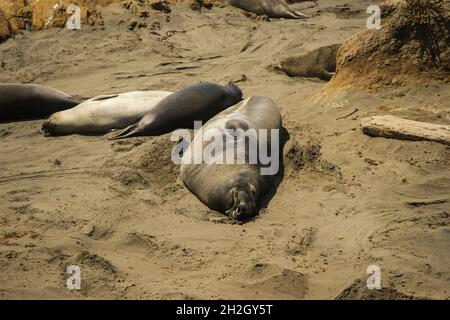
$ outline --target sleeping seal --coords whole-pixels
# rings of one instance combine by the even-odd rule
[[[336,60],[337,52],[341,44],[332,45],[321,47],[303,55],[287,58],[281,61],[275,68],[284,71],[289,77],[316,77],[322,80],[329,81],[336,71]]]
[[[289,6],[284,0],[229,0],[229,4],[233,6],[258,15],[265,15],[272,18],[288,18],[295,19],[308,18],[308,16],[302,13],[292,9]]]
[[[36,119],[45,117],[55,112],[71,108],[81,102],[69,95],[55,89],[40,85],[30,84],[0,84],[0,121],[11,121],[25,119]]]
[[[279,169],[278,164],[268,170],[267,154],[269,149],[271,154],[270,158],[279,160],[280,150],[280,142],[278,133],[282,126],[280,111],[272,99],[265,97],[251,97],[237,105],[224,111],[213,118],[204,125],[200,134],[198,131],[181,159],[180,177],[188,189],[201,201],[211,209],[226,214],[234,219],[243,220],[251,217],[257,214],[257,200],[269,190]],[[212,153],[211,147],[212,139],[208,138],[212,132],[215,141],[226,141]],[[235,160],[230,163],[228,157],[230,149]],[[230,130],[238,134],[230,136]],[[257,151],[256,157],[252,156],[253,151]],[[266,149],[266,154],[263,155],[262,149]]]
[[[164,134],[180,128],[193,128],[195,121],[206,121],[218,113],[241,101],[242,97],[242,92],[237,86],[230,84],[225,87],[214,83],[200,83],[188,87],[171,94],[160,102],[138,122],[130,126],[111,135],[108,139],[112,140],[138,136],[151,136]]]
[[[42,129],[47,136],[52,135],[62,135],[80,133],[105,133],[113,129],[121,129],[140,120],[146,113],[150,111],[163,99],[171,94],[171,92],[165,91],[137,91],[118,94],[98,96],[88,100],[71,109],[55,113],[43,124]]]

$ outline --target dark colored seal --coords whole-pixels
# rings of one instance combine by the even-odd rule
[[[0,84],[0,121],[11,121],[25,119],[37,119],[46,117],[55,112],[68,109],[73,107],[80,103],[80,101],[69,95],[55,89],[40,85],[30,84]]]
[[[260,150],[261,145],[267,144],[266,149],[273,153],[271,157],[279,161],[280,149],[280,140],[274,142],[278,150],[272,149],[271,132],[262,140],[267,131],[260,129],[273,130],[280,130],[282,127],[280,111],[272,99],[265,97],[251,97],[239,104],[220,113],[203,126],[201,133],[197,133],[182,158],[180,173],[181,179],[189,190],[201,201],[211,209],[225,214],[236,220],[245,220],[257,214],[258,212],[257,200],[267,192],[273,184],[279,169],[277,165],[264,173],[263,168],[268,169],[267,163],[263,164],[259,153],[251,160],[250,150],[256,150]],[[211,132],[215,136],[211,141],[225,141],[220,149],[211,152],[211,143],[208,137]],[[236,161],[231,163],[222,161],[231,150],[236,150],[234,156]],[[230,137],[229,130],[234,130],[239,133]],[[240,143],[246,148],[238,148]],[[253,140],[253,146],[247,141]],[[204,159],[198,162],[194,159]]]
[[[286,18],[295,19],[308,18],[308,16],[298,11],[294,10],[283,0],[229,0],[229,4],[233,6],[258,15],[265,15],[272,18]]]
[[[224,87],[218,84],[210,83],[201,83],[187,87],[172,94],[165,98],[158,104],[138,122],[124,129],[114,133],[108,138],[112,140],[138,136],[152,136],[164,134],[177,129],[186,128],[193,128],[195,120],[204,122],[208,120],[218,113],[226,109],[242,100],[242,92],[237,86],[230,84]]]

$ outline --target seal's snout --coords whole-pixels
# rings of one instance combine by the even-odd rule
[[[45,136],[50,136],[56,134],[56,125],[52,118],[51,118],[47,120],[43,123],[41,130],[44,132]]]

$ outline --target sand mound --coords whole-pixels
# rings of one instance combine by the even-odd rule
[[[284,155],[285,173],[287,177],[296,177],[301,170],[309,170],[321,175],[332,176],[339,180],[342,179],[342,175],[338,166],[322,158],[321,149],[321,145],[316,141],[299,141],[294,138],[287,142],[284,151]]]
[[[114,142],[112,146],[115,150],[119,152],[117,159],[112,159],[105,164],[105,174],[111,177],[125,187],[141,189],[149,188],[149,186],[170,187],[168,189],[179,188],[173,185],[177,178],[179,168],[175,165],[171,159],[171,152],[174,144],[170,139],[170,135],[164,135],[159,137],[154,137],[150,139],[133,139]],[[156,192],[164,192],[164,190],[158,188]]]
[[[384,2],[381,6],[382,17],[380,30],[371,30],[366,28],[345,41],[338,52],[337,61],[337,73],[328,86],[328,90],[347,88],[374,89],[387,85],[399,85],[423,77],[449,81],[450,72],[450,17],[449,4],[443,2],[432,5],[432,0],[420,0],[419,3],[425,3],[427,10],[418,10],[418,5],[408,1],[393,0]],[[432,23],[428,26],[419,19],[429,19]]]
[[[243,288],[251,289],[265,296],[271,296],[275,297],[281,294],[286,295],[286,297],[290,297],[299,299],[303,298],[308,288],[307,285],[307,281],[304,275],[295,271],[283,268],[277,265],[271,264],[257,263],[244,274],[244,282],[250,282],[249,284],[243,285]]]
[[[336,298],[338,300],[410,300],[421,299],[416,297],[404,294],[392,288],[383,288],[379,290],[375,289],[371,290],[367,288],[366,280],[362,279],[357,279],[340,293],[338,295]]]

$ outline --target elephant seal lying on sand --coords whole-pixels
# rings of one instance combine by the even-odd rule
[[[295,77],[316,77],[328,81],[332,78],[336,70],[336,60],[337,52],[341,44],[335,44],[328,46],[322,47],[307,53],[307,54],[299,56],[286,58],[279,63],[275,68],[284,71],[288,76]]]
[[[295,19],[308,18],[308,16],[302,13],[292,9],[289,6],[284,0],[229,0],[229,4],[233,6],[258,15],[265,15],[272,18],[288,18]]]
[[[171,94],[171,92],[165,91],[136,91],[119,94],[98,96],[88,100],[71,109],[55,113],[43,124],[42,129],[47,136],[52,135],[62,135],[80,133],[105,133],[113,129],[121,129],[140,120],[145,114],[149,112],[163,99]]]
[[[228,215],[234,219],[243,220],[258,214],[257,200],[269,190],[279,169],[279,164],[272,161],[270,170],[264,171],[269,163],[265,160],[266,164],[262,164],[261,149],[270,150],[271,159],[279,160],[280,149],[279,130],[282,126],[280,111],[271,98],[264,97],[251,97],[239,104],[222,112],[213,118],[203,126],[201,134],[197,133],[184,154],[181,163],[180,177],[188,189],[207,206],[211,209]],[[211,141],[208,137],[211,133],[221,141],[223,137],[225,141],[219,149],[211,152]],[[232,150],[237,150],[234,154],[231,165],[227,155]],[[238,135],[230,136],[229,130],[237,130]],[[256,152],[256,158],[252,156],[252,152]],[[273,138],[274,131],[278,134]],[[194,159],[204,159],[198,162]],[[246,142],[251,140],[255,143]],[[205,162],[205,157],[209,158]]]
[[[37,119],[45,117],[55,112],[71,108],[81,102],[69,95],[55,89],[40,85],[30,84],[0,84],[0,121],[11,121],[25,119]]]
[[[230,84],[225,87],[214,83],[200,83],[188,87],[178,91],[165,98],[148,113],[138,122],[116,133],[109,137],[110,140],[120,139],[138,136],[152,136],[164,134],[180,128],[194,128],[194,121],[207,121],[221,111],[226,109],[242,100],[242,92],[237,86]]]

